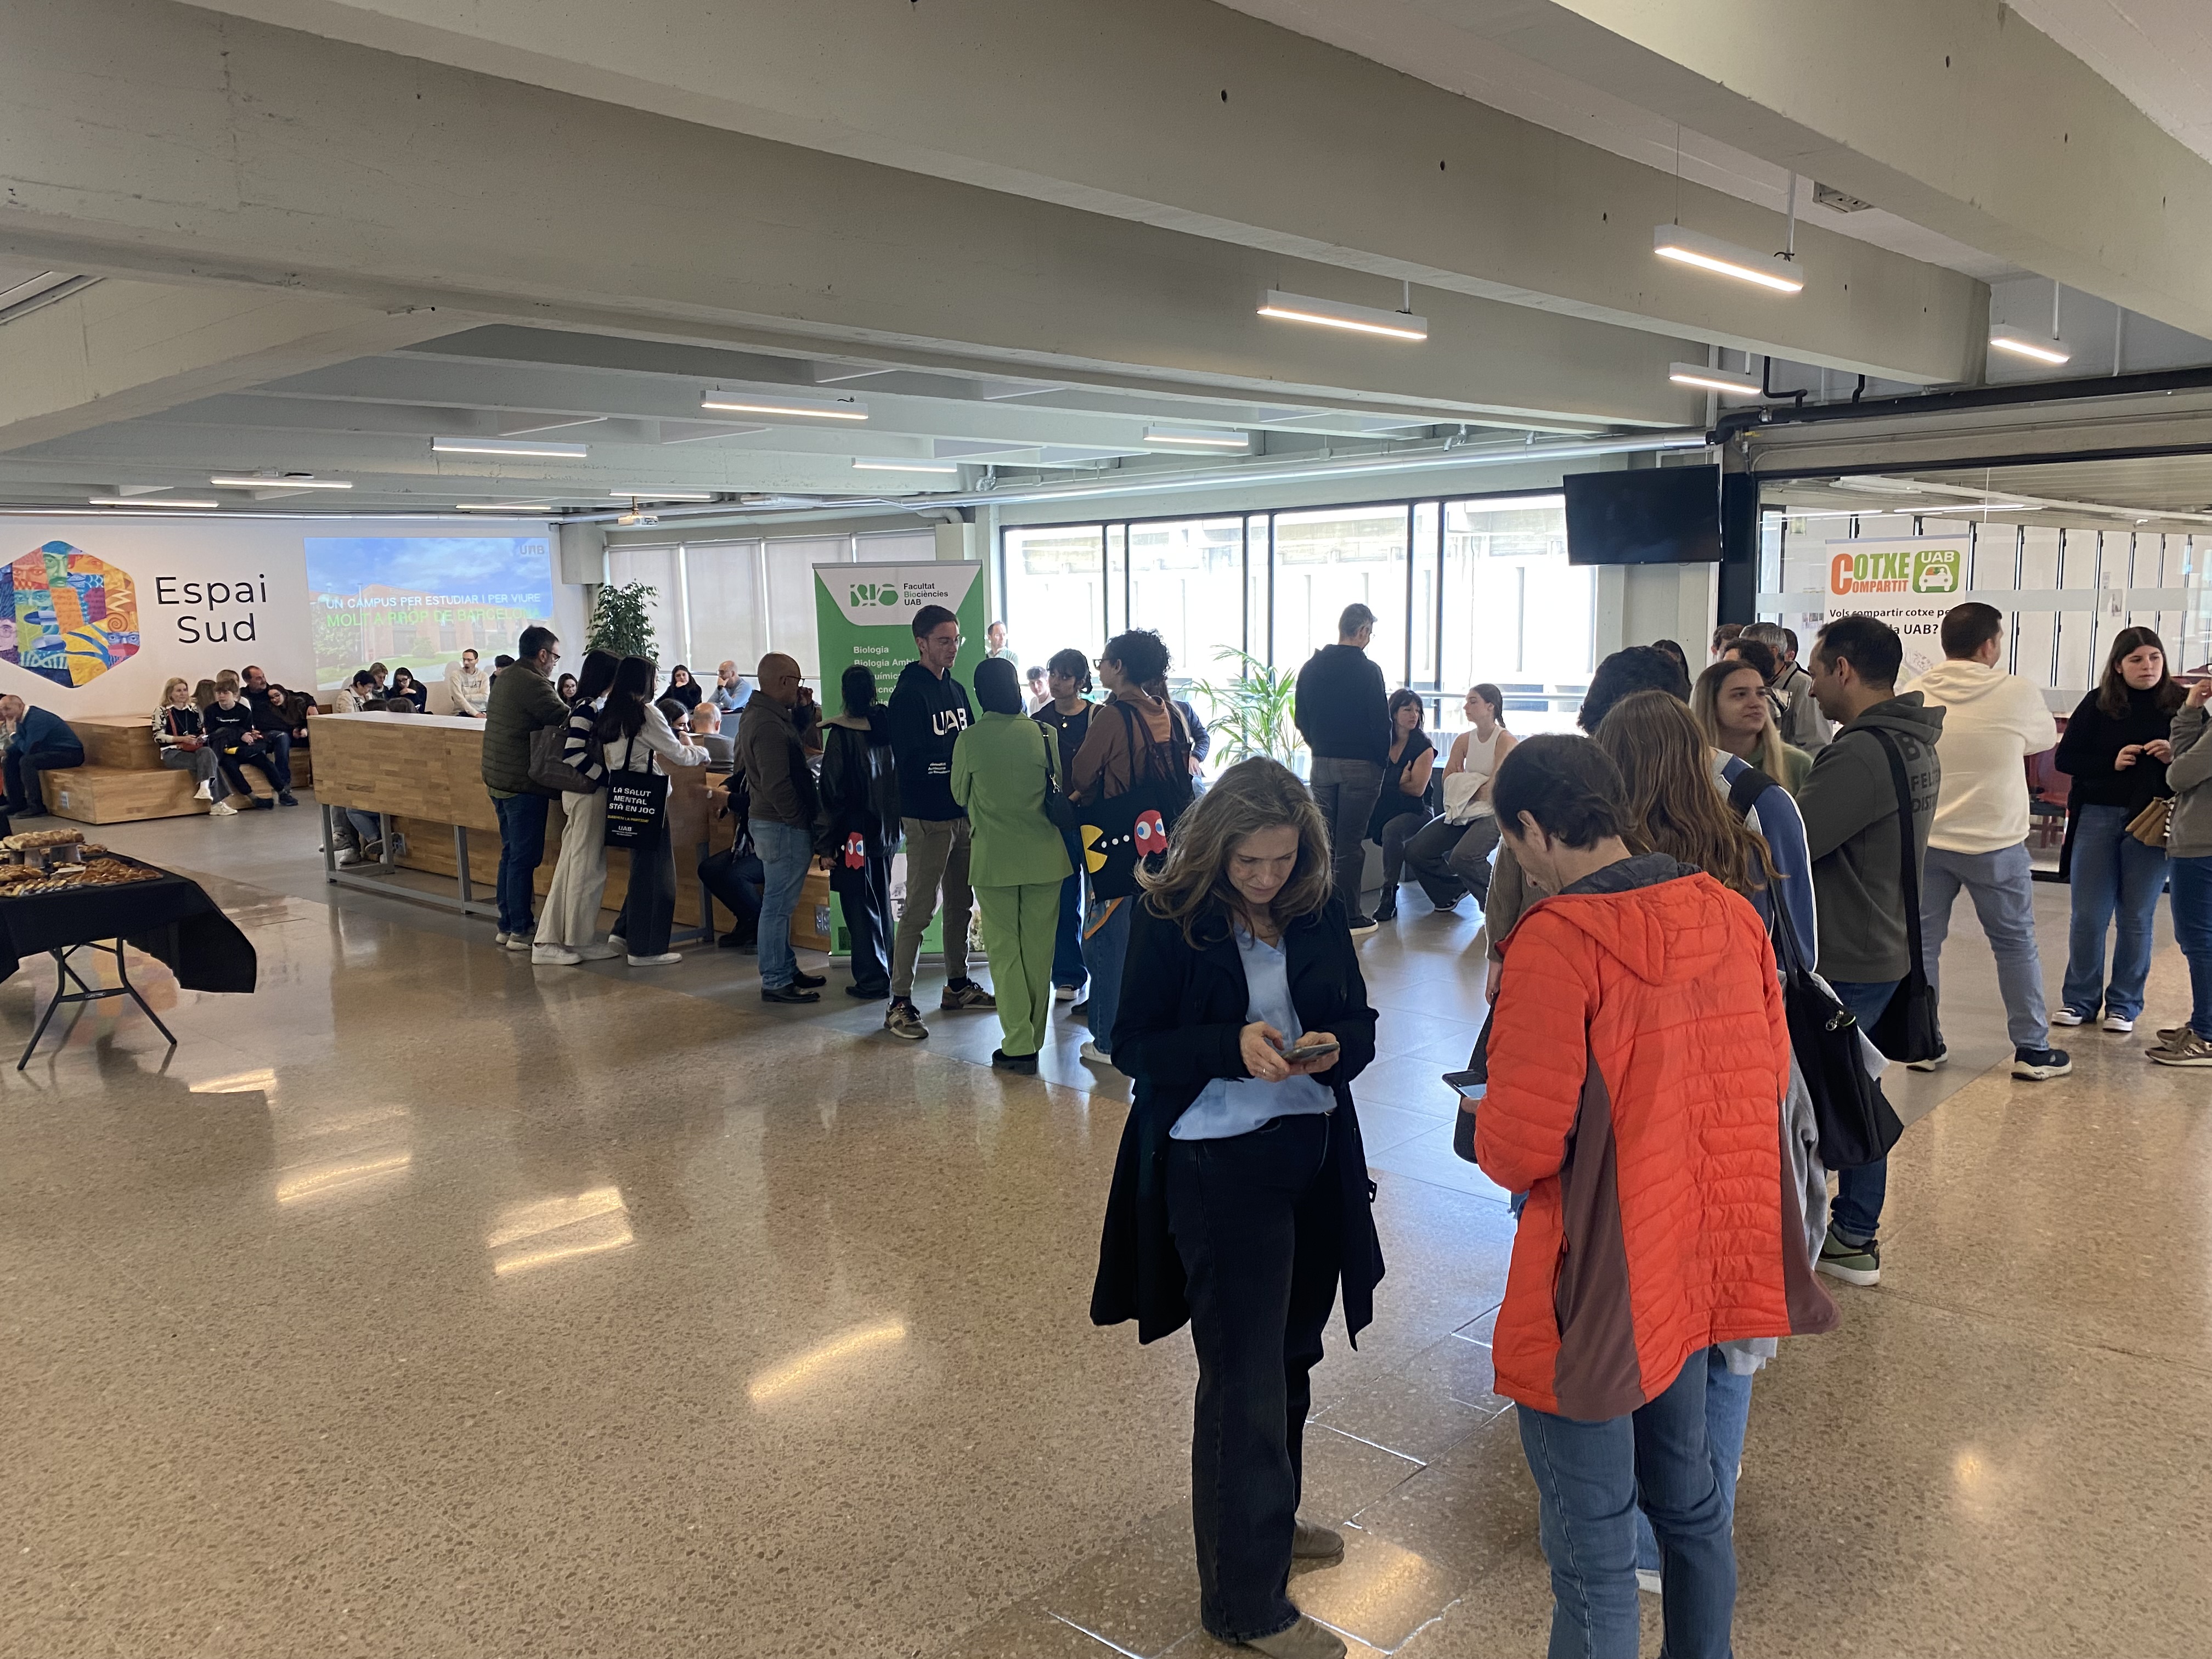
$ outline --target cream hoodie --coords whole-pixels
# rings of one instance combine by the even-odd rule
[[[2031,816],[2025,759],[2055,745],[2057,738],[2056,721],[2039,690],[2025,678],[1971,660],[1950,659],[1911,683],[1910,689],[1922,692],[1928,705],[1947,710],[1936,750],[1942,769],[1938,803],[1929,840],[1929,848],[1972,855],[2019,845],[2027,837]]]

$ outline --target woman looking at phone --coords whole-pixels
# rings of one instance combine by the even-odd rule
[[[1145,1343],[1191,1323],[1200,1370],[1193,1441],[1193,1507],[1204,1627],[1215,1637],[1285,1659],[1333,1659],[1346,1650],[1331,1632],[1302,1615],[1285,1594],[1292,1558],[1333,1561],[1344,1549],[1340,1534],[1299,1518],[1302,1432],[1323,1330],[1341,1280],[1348,1336],[1368,1324],[1382,1263],[1370,1207],[1365,1158],[1348,1085],[1373,1059],[1375,1024],[1344,910],[1334,896],[1327,830],[1306,787],[1279,763],[1256,757],[1231,767],[1176,823],[1165,864],[1136,901],[1115,1043],[1115,1062],[1136,1080],[1107,1213],[1092,1316],[1101,1325],[1136,1318]]]

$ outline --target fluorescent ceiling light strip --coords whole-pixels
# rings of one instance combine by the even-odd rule
[[[210,484],[221,487],[254,489],[349,489],[354,487],[352,482],[317,478],[311,476],[295,477],[264,476],[216,476],[210,478]]]
[[[707,410],[861,422],[868,418],[867,405],[853,399],[823,400],[765,393],[758,394],[712,391],[702,394],[701,408]]]
[[[920,473],[943,476],[957,476],[960,471],[958,463],[915,460],[856,459],[851,463],[854,470]]]
[[[2045,340],[2006,328],[1992,330],[1988,342],[1991,348],[2051,366],[2063,365],[2070,360],[2070,353],[2063,342],[2054,339]]]
[[[1243,450],[1249,447],[1249,436],[1244,433],[1201,429],[1148,428],[1145,432],[1143,441],[1147,445],[1178,446]]]
[[[217,500],[170,498],[149,496],[145,497],[88,497],[88,504],[98,507],[167,507],[201,509],[217,509],[223,504]]]
[[[1674,384],[1711,391],[1723,395],[1756,397],[1763,395],[1764,389],[1759,383],[1747,377],[1699,365],[1678,362],[1670,366],[1668,379]]]
[[[1258,309],[1259,315],[1279,319],[1297,321],[1410,341],[1426,341],[1429,325],[1425,317],[1268,289],[1263,294]]]
[[[1778,266],[1772,259],[1678,225],[1662,224],[1654,229],[1654,252],[1657,256],[1676,263],[1759,285],[1773,291],[1794,295],[1802,291],[1804,280],[1787,266]]]
[[[582,444],[534,443],[512,439],[495,438],[435,437],[429,445],[434,453],[546,459],[583,459],[588,458],[588,447]]]
[[[714,492],[696,492],[665,489],[616,489],[606,492],[610,498],[637,501],[710,502],[716,499]]]
[[[476,502],[456,502],[454,510],[465,512],[498,513],[525,514],[551,513],[555,508],[546,503]]]

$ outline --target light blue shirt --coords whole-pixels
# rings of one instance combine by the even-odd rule
[[[1332,1091],[1311,1076],[1293,1076],[1276,1084],[1250,1078],[1212,1079],[1170,1129],[1170,1138],[1186,1140],[1224,1139],[1247,1133],[1278,1116],[1328,1113],[1335,1103]],[[1281,944],[1267,944],[1240,927],[1236,935],[1248,986],[1247,1021],[1265,1021],[1284,1033],[1289,1047],[1304,1031],[1293,1007],[1288,983],[1286,954]]]
[[[707,701],[721,714],[717,724],[717,732],[726,732],[734,738],[736,723],[731,717],[740,713],[753,693],[741,678],[734,689],[724,689],[718,681],[708,691]]]

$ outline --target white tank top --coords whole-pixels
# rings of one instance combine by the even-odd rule
[[[1493,814],[1488,800],[1476,801],[1471,798],[1494,771],[1498,739],[1504,729],[1498,726],[1487,740],[1476,738],[1472,730],[1464,734],[1465,748],[1462,754],[1462,771],[1444,779],[1445,816],[1449,823],[1464,823]]]
[[[1478,739],[1471,730],[1466,734],[1467,744],[1463,757],[1463,770],[1486,780],[1494,772],[1496,764],[1495,756],[1499,735],[1504,729],[1501,726],[1494,726],[1491,737],[1487,740]]]

